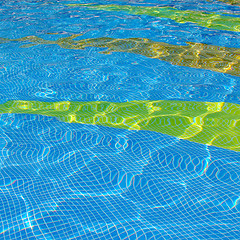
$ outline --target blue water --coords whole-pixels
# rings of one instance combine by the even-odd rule
[[[52,117],[18,114],[0,114],[0,239],[44,239],[51,240],[90,239],[158,239],[210,239],[229,240],[240,239],[240,153],[220,148],[195,143],[158,133],[146,131],[131,131],[92,125],[63,123]],[[99,49],[90,47],[83,50],[63,49],[56,45],[40,45],[22,49],[22,42],[0,43],[0,104],[10,100],[68,101],[102,101],[123,102],[137,100],[165,100],[212,101],[240,103],[240,77],[207,70],[176,66],[169,63],[139,55],[124,53],[101,54]],[[64,4],[73,3],[90,3],[90,1],[29,0],[25,1],[2,0],[0,4],[0,37],[13,39],[32,35],[51,40],[82,33],[77,39],[104,37],[121,38],[139,37],[172,44],[184,45],[188,42],[197,42],[221,46],[240,48],[240,32],[214,30],[198,26],[192,23],[179,24],[169,19],[132,15],[121,12],[108,12],[69,7]],[[165,1],[127,0],[125,1],[93,1],[99,4],[128,4],[146,6],[169,6],[184,10],[196,10],[223,13],[236,17],[240,17],[240,7],[228,5],[218,1]]]

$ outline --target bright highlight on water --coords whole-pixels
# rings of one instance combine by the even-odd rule
[[[231,103],[215,102],[174,101],[163,101],[137,101],[122,103],[100,102],[49,102],[27,101],[10,101],[4,104],[0,105],[0,113],[13,113],[36,114],[57,117],[59,120],[70,123],[93,124],[106,126],[110,127],[134,130],[147,130],[159,132],[180,138],[189,140],[194,142],[206,144],[238,151],[240,151],[240,105]]]

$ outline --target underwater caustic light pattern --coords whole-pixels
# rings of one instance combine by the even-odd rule
[[[231,103],[215,102],[171,101],[137,101],[122,103],[98,102],[48,102],[26,101],[10,101],[0,106],[0,113],[14,113],[37,114],[56,117],[62,121],[72,123],[93,124],[106,126],[110,127],[134,130],[147,130],[159,132],[180,138],[189,140],[194,142],[206,144],[238,151],[240,151],[240,105]]]
[[[240,18],[227,16],[222,15],[214,13],[207,13],[198,11],[184,10],[179,10],[175,8],[169,7],[148,7],[142,6],[120,5],[102,5],[80,4],[69,4],[67,5],[73,7],[77,6],[81,7],[86,7],[92,10],[115,11],[123,11],[129,14],[136,15],[146,15],[154,17],[163,18],[168,18],[173,20],[178,23],[184,23],[189,22],[194,23],[200,26],[209,28],[213,29],[222,30],[235,31],[240,32]]]
[[[108,48],[101,53],[108,54],[114,52],[125,52],[139,54],[151,58],[155,58],[169,62],[174,65],[185,66],[193,68],[207,69],[213,71],[225,73],[237,76],[240,76],[240,49],[223,47],[198,43],[189,43],[185,46],[168,44],[169,43],[157,42],[142,38],[137,38],[117,39],[105,37],[79,40],[73,40],[77,37],[82,35],[80,34],[76,34],[69,37],[59,39],[55,41],[45,40],[36,36],[29,36],[17,39],[0,38],[0,43],[13,42],[32,42],[29,44],[24,45],[21,47],[31,47],[40,44],[56,44],[63,48],[70,49],[82,49],[89,47]]]
[[[190,240],[194,239],[239,240],[239,215],[240,205],[239,188],[240,180],[238,175],[240,168],[238,161],[240,153],[228,150],[177,139],[163,134],[146,131],[129,131],[120,129],[78,124],[70,124],[58,121],[55,118],[37,115],[15,114],[0,114],[1,136],[0,203],[1,203],[0,216],[1,222],[0,239],[7,240],[39,240],[43,239],[56,240],[162,240],[169,239]]]
[[[236,0],[163,0],[122,0],[87,1],[31,0],[0,0],[0,197],[0,240],[239,240],[240,232],[240,40],[240,18],[238,6],[233,6]]]

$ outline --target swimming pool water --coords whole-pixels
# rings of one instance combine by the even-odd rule
[[[95,1],[51,0],[1,0],[0,5],[0,199],[0,239],[62,240],[79,239],[122,239],[183,239],[201,239],[238,240],[240,235],[240,14],[240,2],[236,0],[209,1],[171,0],[162,1],[150,0]]]

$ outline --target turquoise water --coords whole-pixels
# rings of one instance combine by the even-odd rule
[[[240,152],[187,140],[168,133],[154,131],[121,129],[98,125],[63,122],[57,118],[40,114],[17,113],[13,110],[6,113],[0,113],[0,239],[47,239],[51,240],[84,239],[195,239],[240,239]],[[173,18],[154,16],[145,10],[140,14],[124,10],[119,11],[107,9],[107,5],[126,6],[170,8],[183,15],[188,11],[214,13],[220,28],[226,25],[226,17],[232,17],[231,22],[240,18],[240,6],[217,1],[148,1],[144,0],[108,1],[81,1],[35,0],[21,1],[1,0],[0,5],[0,105],[12,100],[49,102],[70,101],[86,102],[105,101],[116,103],[133,101],[160,100],[240,103],[240,31],[233,27],[229,31],[213,28],[209,21],[208,27],[201,25],[199,18],[184,22]],[[239,123],[228,118],[224,123],[228,126],[234,125],[239,130]],[[102,10],[74,4],[90,4],[101,5]],[[194,52],[188,48],[189,42],[196,43]],[[226,145],[231,147],[231,141],[222,138]],[[165,125],[174,124],[168,118]],[[74,41],[67,38],[76,35]],[[140,42],[150,43],[147,47]],[[167,56],[159,57],[165,51]]]

